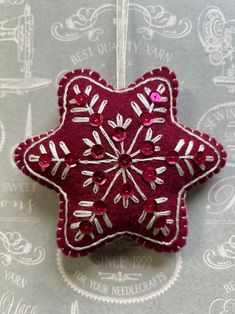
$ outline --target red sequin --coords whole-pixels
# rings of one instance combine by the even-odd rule
[[[93,213],[95,213],[97,215],[104,215],[102,214],[106,213],[107,209],[106,205],[103,201],[99,200],[97,202],[96,200],[93,204],[92,209]]]
[[[48,154],[43,154],[41,155],[40,155],[39,159],[39,163],[40,167],[45,168],[49,167],[52,161],[51,155],[50,157]]]
[[[98,113],[95,113],[91,115],[89,121],[90,125],[97,127],[101,125],[102,125],[103,121],[103,117],[102,115]]]
[[[125,169],[130,167],[132,164],[132,159],[130,155],[126,154],[121,154],[123,155],[120,155],[118,159],[118,163],[120,167]]]
[[[105,155],[105,151],[106,153],[105,147],[99,144],[94,145],[91,149],[91,154],[93,158],[98,159],[102,159]]]
[[[116,142],[120,142],[126,139],[127,135],[127,133],[125,129],[121,127],[116,127],[114,130],[114,132],[112,136],[112,137]]]
[[[121,196],[124,198],[128,199],[132,197],[134,193],[134,191],[131,184],[127,183],[126,183],[122,185],[121,190]]]
[[[89,234],[93,231],[93,227],[91,223],[88,221],[83,221],[81,222],[79,227],[81,232],[85,234]]]
[[[201,165],[205,163],[206,161],[206,156],[204,152],[197,152],[194,157],[194,160],[197,165]]]
[[[102,171],[95,171],[93,174],[92,179],[94,184],[95,183],[96,185],[100,185],[98,186],[105,184],[105,183],[107,180],[105,173]]]
[[[89,99],[89,96],[85,93],[80,93],[76,95],[75,94],[75,98],[74,96],[76,103],[76,105],[79,106],[85,106],[87,103]]]
[[[145,201],[143,208],[146,213],[153,213],[156,206],[155,200],[153,199],[149,199]]]
[[[159,229],[164,228],[166,225],[166,220],[167,218],[162,216],[160,217],[158,217],[155,222],[155,227]]]
[[[140,119],[141,123],[145,126],[149,126],[153,124],[153,118],[151,114],[152,113],[147,112],[143,112],[140,117]]]
[[[154,181],[157,177],[157,175],[155,169],[152,167],[147,167],[144,171],[143,169],[143,174],[142,174],[145,181],[149,182],[149,183]]]
[[[150,141],[147,141],[143,142],[143,143],[141,147],[141,153],[146,156],[152,156],[154,154],[155,146],[154,148],[154,143]]]
[[[76,155],[75,155],[71,153],[67,154],[65,157],[65,161],[68,166],[73,167],[77,166],[77,165],[79,162],[79,160]]]
[[[176,164],[179,160],[179,156],[177,152],[175,151],[168,151],[165,157],[167,162],[172,165]]]
[[[153,90],[150,94],[150,96],[149,96],[151,101],[155,103],[156,103],[160,102],[162,97],[158,92],[154,91]]]

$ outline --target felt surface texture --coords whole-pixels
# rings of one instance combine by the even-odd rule
[[[164,66],[146,73],[127,88],[117,91],[96,73],[89,70],[77,70],[66,74],[59,83],[58,95],[60,122],[58,128],[36,137],[30,138],[18,146],[15,151],[15,160],[17,165],[24,173],[40,183],[56,190],[59,196],[60,206],[57,236],[57,244],[64,254],[75,257],[84,256],[119,237],[127,235],[146,247],[159,251],[175,252],[185,245],[187,234],[187,217],[185,203],[185,191],[197,184],[204,182],[225,165],[226,154],[221,144],[207,135],[190,129],[177,121],[176,112],[176,99],[178,92],[178,84],[175,74]],[[150,142],[154,150],[149,156],[142,152],[142,147],[145,142]],[[119,126],[125,133],[121,141],[114,140],[115,130]],[[127,168],[122,168],[121,161],[123,155],[131,157]],[[94,181],[94,172],[106,178],[98,186]],[[96,152],[97,145],[101,145],[104,150],[97,160],[92,151]],[[151,117],[150,125],[143,125],[143,113]],[[42,155],[50,161],[43,167],[40,163]],[[97,118],[97,112],[102,125],[94,125],[92,118]],[[158,101],[153,102],[151,98],[152,91],[158,94]],[[100,203],[104,208],[104,212],[95,211]],[[87,100],[82,104],[81,94]]]

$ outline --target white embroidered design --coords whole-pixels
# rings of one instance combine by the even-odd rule
[[[105,31],[103,27],[98,27],[99,17],[104,14],[111,11],[115,13],[117,9],[115,4],[106,4],[100,6],[97,8],[91,8],[83,7],[78,10],[77,13],[66,19],[65,23],[59,22],[54,23],[51,28],[51,32],[54,38],[61,41],[74,41],[86,36],[89,41],[99,41],[100,36],[104,35]],[[166,38],[171,38],[175,39],[184,37],[190,33],[192,28],[192,23],[188,18],[183,18],[177,21],[177,17],[170,12],[165,10],[163,6],[159,5],[145,7],[139,4],[131,3],[129,5],[129,10],[137,12],[141,14],[143,18],[143,26],[137,27],[137,32],[143,35],[143,39],[149,40],[153,38],[156,34]],[[114,23],[116,23],[114,18]]]
[[[66,157],[72,154],[63,140],[59,144],[60,149],[65,157],[59,157],[55,144],[51,139],[49,146],[51,161],[54,165],[50,173],[55,176],[61,164],[65,164],[61,177],[62,180],[66,179],[70,169],[78,163],[87,165],[87,169],[81,172],[83,176],[87,177],[83,183],[83,187],[86,188],[93,184],[93,193],[97,194],[100,189],[100,186],[106,184],[106,174],[113,173],[112,179],[107,185],[106,189],[101,198],[96,201],[86,200],[79,201],[79,209],[75,210],[73,214],[79,221],[71,224],[70,228],[74,230],[78,230],[75,235],[75,241],[80,242],[87,233],[93,239],[95,237],[90,224],[94,225],[99,235],[104,232],[99,220],[102,219],[108,228],[112,228],[112,224],[106,212],[106,208],[105,201],[115,185],[118,186],[118,178],[122,177],[122,185],[118,193],[114,196],[113,200],[114,204],[121,202],[124,208],[128,208],[131,201],[138,204],[141,198],[145,206],[153,206],[152,212],[148,210],[143,210],[138,221],[141,225],[145,220],[148,214],[153,214],[146,226],[146,230],[152,230],[152,233],[155,237],[160,231],[166,238],[170,233],[169,225],[173,224],[173,219],[169,218],[171,210],[158,211],[158,205],[167,201],[167,198],[163,197],[156,198],[152,205],[148,204],[147,197],[137,182],[136,176],[141,176],[154,191],[158,185],[165,184],[161,176],[167,169],[166,165],[153,168],[151,166],[153,160],[166,161],[174,164],[179,175],[184,176],[185,172],[180,164],[183,161],[186,165],[189,172],[193,177],[194,173],[194,165],[190,162],[195,159],[195,155],[190,155],[195,143],[191,140],[187,144],[184,139],[180,139],[172,152],[170,156],[161,154],[156,156],[155,152],[159,152],[161,150],[158,144],[162,138],[162,134],[153,134],[153,130],[150,126],[155,123],[164,123],[165,119],[161,117],[155,118],[151,116],[158,107],[154,102],[150,101],[150,89],[146,88],[144,90],[146,94],[136,93],[139,103],[132,101],[131,106],[134,111],[141,121],[141,124],[134,136],[129,147],[126,147],[125,142],[128,130],[132,122],[131,118],[124,119],[119,112],[116,117],[116,121],[108,120],[108,125],[114,130],[114,135],[110,137],[103,126],[103,118],[102,114],[108,101],[104,100],[98,105],[100,97],[98,93],[91,96],[92,86],[88,85],[83,93],[79,85],[75,84],[73,88],[75,95],[69,102],[70,105],[75,105],[69,112],[73,114],[82,113],[82,116],[72,118],[73,123],[88,123],[96,127],[92,132],[92,138],[83,138],[83,141],[87,147],[83,153],[83,158],[77,159],[71,164],[68,163]],[[145,145],[147,145],[147,151],[142,147],[134,150],[135,145],[141,133],[145,132]],[[209,155],[197,165],[203,170],[205,170],[205,161],[213,162],[213,158]],[[40,162],[40,156],[31,154],[29,157],[29,162]],[[48,155],[47,150],[43,144],[40,144],[39,149],[42,155]],[[162,94],[165,90],[165,86],[160,83],[155,90]],[[204,145],[200,145],[196,153],[203,153],[204,149]],[[76,99],[77,95],[83,102],[85,106],[80,106]],[[83,218],[88,218],[86,228],[82,227]],[[97,166],[101,164],[106,166],[102,171],[97,170]],[[167,111],[160,107],[159,113],[165,114]],[[160,102],[163,102],[168,98],[164,97],[160,97]],[[107,145],[111,149],[111,153],[107,151]],[[145,107],[143,111],[140,106]],[[150,156],[148,151],[150,148]],[[42,171],[46,170],[42,167]]]
[[[75,217],[80,218],[88,218],[89,216],[89,223],[95,222],[94,223],[96,229],[99,234],[103,234],[103,230],[98,219],[98,217],[102,217],[105,223],[108,228],[112,228],[112,224],[106,212],[106,208],[102,207],[103,212],[95,213],[91,210],[95,203],[95,202],[86,201],[82,201],[78,204],[82,207],[89,208],[91,209],[85,210],[75,210],[73,214]],[[79,229],[76,234],[74,239],[78,242],[82,240],[85,235],[85,231],[84,233],[80,226],[82,223],[81,219],[80,221],[71,224],[71,229],[75,229],[73,230]],[[94,233],[90,231],[89,235],[93,240],[94,238]],[[98,201],[99,205],[100,206],[105,206],[102,202]]]
[[[136,182],[135,178],[133,176],[133,172],[135,172],[139,175],[143,175],[143,170],[134,165],[135,163],[144,162],[150,162],[155,159],[164,161],[165,157],[152,157],[146,158],[142,156],[140,150],[133,151],[134,144],[136,143],[138,135],[143,131],[143,127],[140,127],[133,140],[130,147],[125,148],[125,139],[119,143],[115,143],[108,135],[101,125],[100,130],[113,150],[113,154],[106,152],[104,159],[94,160],[80,160],[81,163],[92,165],[97,165],[101,163],[107,164],[107,168],[103,171],[106,173],[117,171],[113,179],[107,189],[101,200],[104,202],[120,175],[122,176],[123,184],[127,184],[129,179],[142,199],[146,200],[147,198]],[[97,131],[92,131],[94,141],[87,138],[82,139],[89,148],[83,152],[83,156],[90,156],[92,151],[97,145],[101,146],[103,144]],[[110,126],[114,128],[119,127],[123,128],[125,131],[131,124],[131,119],[129,118],[124,122],[122,115],[118,114],[116,118],[116,122],[109,120],[108,122]],[[145,137],[146,141],[152,141],[154,147],[154,151],[159,151],[160,147],[155,145],[160,139],[161,139],[162,135],[153,136],[153,132],[151,128],[146,131],[146,135]],[[127,208],[129,204],[129,199],[123,194],[118,193],[114,199],[114,203],[118,203],[122,198],[124,207]],[[83,176],[89,176],[90,178],[84,181],[83,187],[86,187],[93,183],[92,176],[94,175],[94,171],[82,171]],[[154,180],[150,182],[150,185],[154,190],[158,184],[162,184],[165,182],[158,176]],[[166,169],[166,167],[159,167],[155,169],[156,175],[163,173]],[[138,197],[133,194],[130,199],[136,203],[140,202],[139,201]],[[98,192],[99,188],[96,183],[94,186],[94,193]],[[122,162],[127,164],[122,166]],[[138,154],[140,158],[137,158]]]
[[[59,168],[62,164],[65,164],[61,177],[62,180],[65,180],[71,168],[75,167],[76,165],[76,160],[74,160],[74,163],[69,162],[71,161],[66,160],[66,156],[69,157],[71,153],[65,143],[62,140],[59,144],[61,150],[62,150],[64,157],[59,157],[54,141],[50,141],[49,144],[49,149],[51,156],[52,154],[51,162],[53,162],[54,166],[52,167],[51,172],[52,176],[55,176]],[[29,157],[29,161],[32,162],[40,163],[40,156],[38,155],[31,154]],[[43,144],[42,143],[39,147],[40,151],[42,155],[49,155],[47,150]],[[41,166],[42,171],[44,171],[46,167]]]
[[[95,94],[89,102],[90,103],[87,103],[85,107],[74,107],[70,112],[75,114],[78,113],[87,112],[91,115],[95,113],[93,109],[94,105],[96,104],[99,99],[99,95],[97,94]],[[76,117],[72,119],[73,122],[80,123],[85,123],[89,122],[89,117]],[[107,103],[107,100],[103,100],[97,112],[100,116],[103,112],[103,110],[104,110]],[[92,86],[90,85],[88,85],[85,90],[84,93],[88,96],[89,96],[92,90]],[[77,95],[82,92],[81,91],[78,85],[75,85],[74,87],[74,91]],[[75,99],[71,99],[70,102],[70,104],[76,104],[76,100]]]
[[[192,149],[194,145],[193,141],[190,141],[188,144],[184,155],[179,155],[179,161],[182,160],[184,161],[188,169],[190,174],[193,176],[194,174],[194,168],[191,162],[194,158],[195,160],[195,155],[190,155]],[[180,153],[181,149],[182,150],[186,143],[185,143],[184,139],[180,139],[174,150],[176,153]],[[201,170],[205,171],[206,167],[205,166],[205,162],[213,162],[213,157],[211,156],[206,156],[205,161],[202,163],[198,164],[198,165],[201,169]],[[179,175],[182,176],[184,175],[184,171],[180,165],[178,161],[177,163],[176,161],[175,166]],[[197,152],[203,152],[204,150],[204,145],[200,145]]]
[[[44,260],[45,256],[45,250],[41,247],[37,247],[33,248],[32,244],[21,236],[21,234],[17,232],[10,232],[4,233],[0,231],[0,263],[5,266],[10,265],[14,261],[26,265],[36,265],[40,263]]]
[[[89,147],[83,152],[83,157],[94,157],[93,160],[80,160],[80,163],[86,164],[90,167],[81,173],[88,178],[84,180],[83,187],[85,188],[93,184],[93,192],[97,194],[101,185],[106,184],[106,173],[114,172],[113,177],[100,201],[105,202],[113,187],[118,184],[119,177],[122,177],[123,185],[112,201],[116,204],[122,202],[123,208],[128,208],[131,201],[135,203],[140,203],[140,197],[145,202],[147,199],[146,195],[136,181],[135,176],[138,175],[142,176],[152,189],[156,189],[157,185],[162,185],[165,181],[159,176],[167,170],[167,166],[161,166],[154,169],[150,166],[153,160],[165,161],[168,157],[163,155],[157,156],[143,156],[141,149],[133,150],[140,134],[145,131],[145,143],[151,143],[152,147],[152,153],[160,151],[160,146],[156,145],[162,138],[161,134],[154,135],[150,125],[157,123],[165,123],[165,118],[152,118],[151,124],[142,119],[142,124],[137,131],[129,147],[125,147],[125,140],[127,135],[128,127],[131,127],[132,119],[130,118],[125,119],[119,112],[116,117],[116,121],[108,120],[108,124],[114,131],[117,130],[117,134],[110,137],[107,133],[102,125],[97,124],[99,127],[92,132],[92,138],[83,138],[84,143]],[[173,161],[177,171],[180,176],[184,176],[184,171],[180,164],[183,161],[186,165],[189,172],[193,177],[194,173],[194,166],[191,162],[195,159],[195,155],[190,155],[195,143],[191,140],[187,144],[184,139],[180,139],[173,151],[176,155]],[[146,226],[147,231],[151,229],[154,237],[161,231],[164,236],[168,236],[170,232],[169,225],[173,223],[173,219],[168,218],[164,219],[157,219],[160,217],[166,217],[171,214],[171,210],[160,211],[155,208],[152,213],[152,217]],[[141,110],[140,105],[133,101],[131,103],[132,108],[140,119],[144,113],[150,114],[159,107],[149,100],[150,89],[145,88],[146,95],[137,92],[137,98],[145,111]],[[76,107],[70,110],[71,113],[80,112],[87,113],[88,116],[77,117],[72,119],[73,122],[80,123],[89,122],[94,113],[94,106],[100,97],[97,93],[91,97],[90,103],[83,107]],[[95,205],[92,201],[87,200],[79,202],[79,206],[91,208],[89,211],[79,210],[74,212],[76,217],[89,217],[89,222],[93,222],[99,234],[104,233],[98,219],[92,212]],[[205,171],[205,161],[213,162],[213,156],[206,156],[205,160],[197,164],[201,169]],[[140,224],[144,223],[147,213],[144,209],[138,220]],[[102,171],[93,171],[94,167],[102,163],[107,167]],[[80,241],[85,235],[80,229],[75,236],[76,241]],[[107,102],[105,99],[98,108],[98,114],[101,115]],[[166,197],[161,197],[154,200],[155,205],[168,201]],[[107,226],[111,228],[112,226],[106,213],[102,216]],[[160,84],[156,90],[162,94],[165,89],[164,85]],[[78,85],[74,85],[74,91],[77,96],[81,91]],[[112,149],[112,153],[107,152],[105,147],[107,142]],[[196,153],[202,153],[204,150],[204,145],[200,145]],[[72,229],[79,229],[80,222],[71,225]],[[90,96],[91,86],[87,86],[86,91]],[[158,111],[163,114],[167,111],[160,107]],[[76,99],[71,99],[70,104],[76,104]],[[162,96],[159,101],[164,102],[167,98]],[[136,165],[143,162],[144,168]],[[105,141],[101,140],[101,135],[103,135]],[[94,234],[90,232],[90,236],[93,238]],[[97,123],[101,121],[100,115]],[[145,167],[149,163],[150,167]],[[184,148],[184,154],[181,154]]]
[[[168,236],[170,232],[170,231],[167,225],[172,224],[174,223],[173,219],[168,218],[164,219],[171,214],[171,210],[159,211],[156,205],[166,202],[168,199],[165,197],[159,197],[161,198],[156,198],[153,203],[154,205],[156,204],[155,208],[152,209],[150,213],[145,210],[143,210],[141,215],[138,221],[141,225],[143,223],[146,217],[150,214],[152,214],[152,217],[146,226],[147,231],[148,230],[152,229],[153,235],[155,236],[161,231],[164,236]],[[164,220],[161,220],[163,216]],[[157,224],[154,223],[157,222]]]
[[[212,149],[217,158],[216,164],[205,172],[190,181],[183,186],[178,193],[177,199],[180,200],[184,194],[185,190],[190,186],[199,181],[200,179],[205,178],[219,167],[222,158],[217,150],[210,141],[209,141],[187,129],[176,121],[172,110],[173,104],[173,99],[171,87],[169,81],[161,77],[155,76],[155,77],[144,80],[132,87],[126,89],[125,92],[133,90],[137,87],[143,86],[149,82],[159,80],[165,84],[166,84],[170,92],[170,118],[175,127],[189,135],[193,139],[197,139]],[[117,236],[126,235],[124,234],[138,236],[155,244],[158,244],[169,247],[179,235],[180,226],[179,225],[179,217],[181,205],[180,201],[178,201],[176,211],[176,227],[172,236],[164,241],[138,233],[133,232],[126,230],[107,235],[95,241],[88,245],[82,246],[73,245],[69,240],[67,232],[67,228],[63,228],[66,245],[63,249],[69,247],[68,255],[74,250],[78,252],[94,247],[107,240],[113,239]],[[31,168],[26,159],[28,152],[46,139],[51,138],[60,130],[63,128],[65,122],[66,114],[64,113],[62,117],[62,120],[59,128],[50,133],[45,137],[33,143],[26,150],[24,154],[24,164],[28,171],[34,175],[57,188],[63,196],[65,200],[65,225],[68,225],[68,207],[69,195],[63,190],[61,186]],[[123,91],[115,91],[109,87],[103,85],[91,78],[88,78],[82,75],[75,75],[66,86],[64,95],[63,96],[63,108],[67,110],[67,97],[70,86],[76,81],[81,78],[85,78],[92,83],[108,91],[113,94],[123,93]],[[104,136],[107,134],[101,127],[98,128]],[[89,161],[85,160],[84,159],[83,164],[89,164]]]

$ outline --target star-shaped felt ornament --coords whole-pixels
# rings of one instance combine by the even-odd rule
[[[29,139],[19,145],[15,152],[15,160],[17,165],[24,173],[40,183],[56,190],[60,199],[60,207],[57,237],[58,247],[68,256],[84,256],[118,237],[129,236],[146,247],[159,251],[176,251],[185,245],[187,233],[187,223],[185,203],[185,192],[194,185],[204,182],[225,165],[226,154],[222,146],[215,139],[185,126],[178,122],[176,116],[176,101],[178,84],[175,74],[164,67],[148,72],[126,89],[116,90],[102,79],[100,75],[89,70],[76,70],[65,75],[60,82],[58,92],[59,101],[60,123],[57,128],[46,133]]]

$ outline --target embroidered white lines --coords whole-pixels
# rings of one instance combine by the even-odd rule
[[[107,213],[107,208],[104,202],[102,201],[97,201],[93,202],[87,201],[80,201],[78,206],[84,207],[89,209],[87,210],[75,210],[73,213],[74,216],[80,219],[81,218],[89,218],[87,221],[81,220],[70,225],[71,229],[78,230],[75,236],[75,241],[79,242],[83,239],[85,235],[89,235],[93,240],[94,238],[93,227],[94,225],[98,233],[99,234],[103,234],[104,232],[99,220],[101,217],[108,228],[112,228],[112,224]],[[94,222],[94,224],[91,223]]]
[[[145,146],[142,146],[142,149],[140,149],[135,152],[131,154],[131,157],[135,157],[136,156],[142,152],[145,156],[148,156],[154,152],[152,150],[156,151],[155,152],[160,150],[160,147],[155,145],[151,145],[151,141],[154,144],[158,142],[162,137],[162,135],[157,135],[157,136],[153,138],[153,130],[150,128],[148,128],[146,133],[145,140]],[[147,145],[148,144],[150,145]]]
[[[162,113],[163,114],[167,112],[167,108],[163,107],[156,106],[156,104],[163,103],[168,101],[168,97],[162,96],[165,90],[165,86],[163,84],[159,84],[159,86],[153,91],[146,87],[144,89],[146,96],[145,95],[141,93],[137,93],[137,97],[142,105],[145,107],[146,111],[142,111],[139,105],[134,101],[131,102],[131,106],[132,108],[140,119],[142,124],[145,126],[149,126],[155,123],[161,124],[165,122],[165,119],[162,117],[153,117],[152,114],[154,112]]]
[[[147,216],[152,215],[151,219],[149,221],[146,226],[147,231],[152,229],[152,230],[153,235],[156,236],[160,230],[165,237],[169,235],[170,231],[167,225],[173,224],[174,220],[166,217],[171,214],[171,210],[159,211],[158,208],[158,204],[164,203],[169,199],[165,197],[161,197],[159,198],[153,199],[149,199],[145,202],[143,211],[142,211],[141,215],[138,220],[139,224],[143,224]]]
[[[49,143],[49,152],[48,152],[43,144],[40,145],[39,148],[41,155],[38,155],[30,154],[28,159],[29,161],[34,163],[35,162],[39,164],[43,172],[47,168],[53,163],[54,165],[51,170],[51,175],[54,176],[57,174],[59,168],[63,163],[65,166],[61,175],[61,180],[65,180],[71,168],[75,167],[79,162],[79,160],[76,156],[71,153],[66,144],[62,141],[60,141],[59,146],[64,155],[63,157],[59,157],[55,143],[51,140]]]
[[[164,161],[171,165],[175,165],[177,171],[180,176],[184,176],[184,171],[180,163],[181,159],[185,162],[190,174],[194,175],[194,169],[191,163],[192,159],[203,170],[205,170],[205,161],[213,161],[213,157],[204,155],[204,145],[200,145],[196,154],[190,155],[194,145],[192,140],[185,146],[186,143],[184,139],[179,140],[174,150],[167,153],[166,156],[154,156],[154,153],[160,151],[160,146],[156,145],[162,138],[162,134],[154,135],[151,127],[147,128],[144,141],[139,149],[135,151],[132,150],[137,141],[139,136],[144,129],[142,124],[137,131],[129,148],[124,146],[128,127],[131,126],[132,120],[129,118],[124,121],[123,116],[118,113],[116,117],[116,121],[108,120],[108,125],[114,129],[112,140],[101,125],[99,129],[112,149],[114,154],[106,152],[105,144],[97,131],[92,131],[93,139],[85,138],[83,140],[88,147],[83,154],[85,157],[92,156],[94,160],[80,160],[80,163],[90,165],[107,164],[107,168],[101,171],[99,170],[93,171],[89,169],[82,171],[83,175],[88,177],[83,184],[84,189],[93,183],[93,192],[97,194],[101,186],[108,182],[107,173],[115,172],[111,181],[107,187],[104,194],[101,198],[102,202],[106,199],[112,189],[121,175],[123,184],[113,200],[115,204],[121,201],[124,208],[127,208],[132,200],[135,204],[140,202],[138,195],[145,201],[148,199],[137,183],[132,173],[137,173],[149,184],[152,189],[156,189],[158,185],[164,184],[164,180],[159,176],[167,170],[167,166],[161,166],[154,168],[145,163],[155,160]],[[139,168],[134,163],[144,162],[144,167]],[[185,147],[185,152],[183,156],[179,154]],[[139,95],[139,96],[145,104],[145,100]]]
[[[188,143],[184,154],[180,156],[180,151],[181,151],[186,148],[184,147],[186,143],[185,143],[184,139],[180,139],[177,144],[174,150],[167,153],[166,158],[167,162],[172,165],[175,165],[177,171],[180,176],[184,176],[185,172],[184,171],[179,163],[180,160],[183,160],[192,176],[194,175],[194,169],[192,164],[192,160],[194,161],[194,165],[195,163],[201,170],[205,171],[206,168],[205,163],[206,161],[211,162],[214,160],[212,156],[207,156],[204,152],[205,147],[201,144],[198,149],[196,153],[194,155],[190,155],[191,152],[194,146],[194,142],[192,140]]]
[[[109,120],[108,124],[112,127],[114,132],[111,139],[103,128],[99,127],[99,129],[111,147],[115,155],[111,154],[106,151],[105,144],[97,131],[92,131],[93,139],[85,138],[83,140],[88,147],[83,154],[85,157],[89,156],[93,157],[93,160],[86,161],[80,160],[80,163],[86,163],[90,165],[99,165],[101,162],[111,166],[101,171],[99,170],[93,171],[89,169],[82,171],[83,175],[88,177],[83,184],[84,188],[92,184],[93,184],[93,191],[96,195],[101,185],[107,184],[107,173],[113,172],[115,171],[113,178],[109,184],[101,200],[105,201],[111,190],[120,176],[122,177],[123,184],[120,188],[119,193],[115,196],[113,200],[115,204],[121,201],[124,208],[128,208],[130,201],[136,203],[140,203],[137,193],[143,200],[147,199],[144,193],[137,183],[132,174],[132,171],[137,173],[139,175],[148,183],[152,189],[155,189],[158,184],[162,184],[165,182],[158,176],[166,170],[166,167],[156,167],[158,168],[147,167],[143,169],[139,169],[135,164],[142,160],[150,162],[156,158],[151,156],[155,152],[160,150],[160,146],[154,145],[162,139],[162,135],[153,136],[153,132],[151,128],[147,129],[145,136],[145,140],[141,148],[133,153],[133,148],[143,128],[142,125],[137,131],[129,148],[124,147],[127,129],[131,124],[132,120],[129,118],[124,121],[123,116],[118,113],[116,117],[116,121]],[[132,158],[140,154],[139,158]],[[160,157],[159,160],[164,160],[164,157]],[[116,147],[120,145],[120,149]],[[148,159],[144,157],[148,155]]]
[[[150,125],[154,123],[164,123],[165,121],[165,119],[163,118],[151,118],[151,121],[149,121],[150,119],[150,115],[149,117],[148,115],[149,119],[145,118],[147,112],[148,113],[149,113],[153,111],[150,107],[151,111],[145,112],[144,113],[136,102],[132,101],[131,103],[131,107],[140,118],[143,124],[146,126]]]
[[[85,123],[89,122],[92,126],[100,126],[102,123],[103,119],[102,114],[107,104],[107,100],[103,100],[100,104],[98,109],[96,113],[94,110],[94,106],[96,105],[100,98],[99,94],[95,94],[92,96],[90,95],[92,90],[92,86],[91,85],[87,86],[84,92],[80,91],[79,85],[76,84],[73,89],[75,94],[74,98],[68,101],[71,106],[75,105],[75,107],[70,109],[70,113],[74,114],[81,113],[86,113],[86,112],[90,115],[86,116],[76,117],[72,118],[72,121],[76,123]]]

